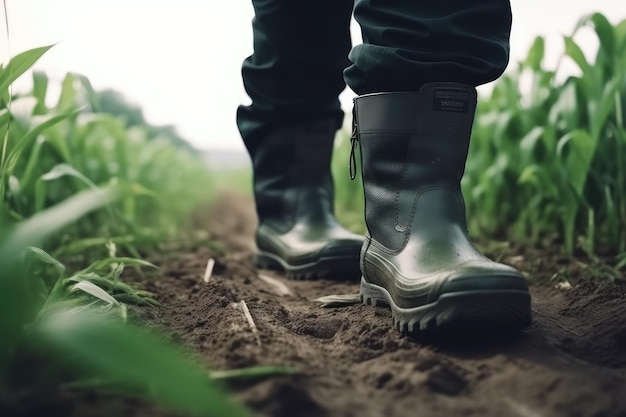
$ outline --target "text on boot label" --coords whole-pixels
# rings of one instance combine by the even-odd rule
[[[461,90],[451,89],[435,89],[434,93],[433,110],[438,111],[467,112],[469,107],[470,95],[469,93]]]

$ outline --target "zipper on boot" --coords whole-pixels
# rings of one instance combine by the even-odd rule
[[[352,111],[352,122],[351,145],[351,149],[349,159],[349,167],[350,179],[353,180],[356,178],[357,170],[357,165],[356,160],[355,149],[356,145],[359,140],[358,138],[357,125],[356,110],[356,106],[354,103]]]

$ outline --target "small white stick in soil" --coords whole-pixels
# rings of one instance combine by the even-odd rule
[[[344,307],[361,303],[359,292],[354,294],[336,295],[331,295],[320,297],[312,301],[321,303],[321,307],[327,308],[340,307]]]
[[[257,327],[244,300],[241,300],[240,305],[246,319],[256,339],[258,345],[261,346],[261,341],[259,332]]]
[[[542,417],[542,415],[529,408],[527,405],[519,403],[508,397],[504,397],[504,401],[509,404],[517,416],[522,417]]]
[[[556,285],[555,283],[555,288],[562,290],[569,290],[573,288],[572,284],[569,281],[565,280],[560,282],[559,281]]]
[[[292,293],[286,285],[280,281],[276,279],[259,273],[258,277],[265,282],[271,286],[277,294],[277,295],[281,296],[292,295]]]
[[[207,263],[203,279],[205,283],[208,283],[211,277],[215,264],[215,260],[212,258],[210,258]]]

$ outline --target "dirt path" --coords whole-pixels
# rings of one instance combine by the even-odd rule
[[[529,417],[552,416],[626,416],[626,290],[624,286],[596,293],[585,287],[563,290],[538,287],[532,288],[534,325],[517,337],[469,335],[460,340],[421,341],[401,336],[392,326],[390,313],[384,309],[359,305],[333,309],[322,308],[311,300],[324,295],[358,293],[358,285],[328,281],[304,282],[290,281],[268,271],[256,271],[250,262],[254,217],[250,200],[227,194],[212,212],[213,236],[230,248],[225,255],[216,255],[206,248],[163,263],[165,277],[151,283],[151,288],[170,309],[153,312],[156,321],[172,330],[186,343],[219,369],[271,364],[290,365],[300,371],[297,375],[277,377],[237,387],[238,396],[261,415],[283,417],[481,416],[510,416]],[[260,332],[260,346],[243,316],[232,304],[244,299]],[[278,278],[292,294],[280,296],[278,290],[259,278],[259,274]],[[209,285],[201,281],[208,257],[214,257],[217,262]]]

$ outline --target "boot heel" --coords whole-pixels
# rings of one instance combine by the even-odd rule
[[[390,308],[389,296],[388,292],[383,288],[379,286],[373,284],[367,283],[362,276],[360,287],[360,296],[362,304],[369,305],[384,307]]]

